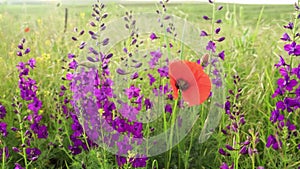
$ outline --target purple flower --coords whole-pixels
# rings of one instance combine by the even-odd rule
[[[4,118],[6,115],[6,109],[0,102],[0,119],[4,119]]]
[[[34,58],[32,58],[28,61],[28,65],[33,69],[35,66],[36,62]]]
[[[274,150],[278,150],[282,145],[282,144],[281,140],[280,142],[276,140],[275,136],[271,135],[267,138],[267,142],[266,147],[268,147],[268,149],[271,145]]]
[[[158,38],[155,33],[151,33],[150,35],[150,39],[153,40]]]
[[[3,148],[0,148],[0,160],[1,158],[2,160],[4,153],[7,160],[10,155],[8,149],[8,147],[4,147],[4,151],[3,153]]]
[[[218,10],[222,10],[223,8],[223,6],[220,6],[216,9]]]
[[[289,76],[286,76],[283,78],[278,79],[277,83],[279,87],[285,89],[289,91],[292,91],[294,87],[298,84],[297,80],[294,79],[290,80]]]
[[[150,86],[152,86],[152,85],[156,80],[153,75],[149,74],[148,74]]]
[[[206,47],[206,50],[210,51],[210,50],[214,53],[216,51],[216,47],[214,42],[213,41],[209,41]]]
[[[19,163],[15,163],[15,168],[13,169],[24,169]]]
[[[33,161],[37,160],[39,156],[41,153],[41,151],[37,148],[26,148],[26,152],[27,156],[28,159]]]
[[[233,169],[234,165],[229,166],[225,163],[223,162],[221,166],[220,165],[220,169]]]
[[[298,56],[300,55],[300,45],[297,45],[296,42],[293,41],[291,44],[287,44],[284,46],[284,50],[287,51],[289,55],[293,55]]]
[[[280,59],[278,63],[273,66],[276,66],[276,68],[280,68],[279,67],[287,65],[285,62],[285,61],[281,55],[280,58]]]
[[[69,68],[72,69],[76,69],[78,66],[78,64],[74,58],[73,61],[69,63]]]
[[[172,106],[170,104],[166,104],[165,108],[165,112],[167,112],[171,114],[172,114]]]
[[[225,59],[225,52],[224,54],[225,51],[224,50],[222,51],[217,55],[223,60]]]
[[[138,78],[139,76],[137,72],[136,72],[132,74],[130,78],[131,79],[133,80]]]
[[[161,58],[162,54],[159,49],[156,51],[154,51],[150,52],[150,54],[152,57],[148,63],[151,69],[153,69],[157,63],[160,58]]]
[[[163,67],[157,69],[157,70],[160,75],[160,77],[168,77],[169,76],[168,73],[168,67],[167,66],[163,66]]]
[[[146,98],[144,102],[146,109],[146,110],[151,109],[153,105],[151,101],[149,101],[151,100],[147,98],[147,100]]]
[[[296,75],[299,80],[300,78],[300,63],[297,68],[293,68],[291,72],[292,75]]]
[[[270,122],[271,121],[272,123],[276,123],[275,122],[284,120],[284,115],[280,114],[278,110],[275,110],[271,112]]]
[[[35,97],[31,103],[29,104],[28,105],[28,109],[34,111],[32,112],[36,113],[41,109],[42,105],[42,101],[41,101],[37,98]]]
[[[8,133],[7,132],[7,124],[4,122],[0,122],[0,133],[4,136],[2,137],[6,137]]]
[[[140,93],[141,89],[140,91],[140,88],[138,88],[133,85],[132,85],[127,89],[125,89],[125,93],[128,97],[128,99],[130,99],[134,97],[138,97]]]
[[[281,39],[280,37],[281,40],[286,41],[291,41],[291,40],[288,34],[286,33],[284,33],[282,37]]]
[[[288,25],[285,25],[284,28],[289,29],[291,29],[292,30],[294,26],[294,23],[290,22],[289,21]]]

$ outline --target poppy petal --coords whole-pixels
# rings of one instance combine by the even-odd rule
[[[170,81],[174,94],[173,92],[173,96],[176,100],[178,97],[178,87],[176,83],[179,80],[184,81],[188,86],[185,90],[181,90],[184,101],[188,102],[189,106],[199,105],[200,104],[204,102],[209,96],[211,88],[211,82],[208,75],[203,71],[202,66],[197,64],[198,63],[187,61],[175,61],[170,63],[169,68],[169,73]]]

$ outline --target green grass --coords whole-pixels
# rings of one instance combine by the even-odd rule
[[[243,90],[240,100],[241,110],[245,114],[246,124],[242,131],[247,133],[249,128],[259,132],[261,141],[257,146],[259,153],[255,161],[257,166],[261,165],[267,168],[295,168],[299,166],[300,150],[290,150],[293,154],[285,154],[265,148],[265,143],[268,135],[274,133],[273,124],[268,120],[277,100],[270,98],[276,88],[276,80],[280,76],[274,66],[278,61],[278,54],[284,54],[283,44],[279,39],[284,31],[282,26],[290,19],[293,12],[293,6],[264,6],[263,10],[261,5],[242,5],[224,4],[224,9],[215,16],[224,20],[220,34],[226,37],[225,41],[219,44],[218,49],[226,50],[226,58],[224,62],[224,70],[227,76],[225,80],[227,89],[234,89],[232,75],[239,74],[241,81],[239,85]],[[37,68],[29,75],[37,81],[39,98],[43,101],[42,113],[45,115],[60,114],[57,110],[53,100],[63,83],[68,84],[60,79],[66,74],[61,68],[64,64],[61,60],[66,57],[69,52],[78,52],[71,40],[73,28],[77,26],[79,30],[87,28],[90,17],[91,10],[89,6],[38,6],[31,5],[21,6],[8,6],[2,5],[0,9],[0,76],[2,80],[0,84],[0,101],[8,108],[8,114],[5,120],[12,123],[16,117],[10,104],[13,99],[18,93],[18,73],[15,66],[21,61],[29,59],[16,57],[16,49],[20,39],[26,36],[27,44],[31,49],[30,57],[37,58]],[[209,140],[202,144],[198,143],[200,127],[205,119],[201,116],[192,130],[184,140],[172,150],[170,163],[166,165],[174,169],[188,168],[193,169],[210,168],[214,169],[220,167],[222,160],[231,163],[231,159],[218,155],[218,149],[229,140],[219,131],[228,124],[228,118],[224,113],[221,123]],[[47,154],[42,154],[41,158],[34,164],[36,168],[68,168],[81,168],[82,160],[90,168],[101,168],[105,169],[116,167],[116,163],[113,155],[100,148],[75,156],[72,160],[61,151],[56,149],[49,150]],[[202,15],[208,15],[212,13],[210,5],[204,4],[174,4],[168,6],[168,12],[186,19],[201,29],[207,29],[211,26],[202,20]],[[109,4],[106,10],[110,15],[108,20],[112,20],[123,16],[126,11],[133,10],[135,15],[141,12],[155,12],[157,6],[151,5],[127,5]],[[152,164],[158,163],[158,169],[163,168],[169,154],[167,153],[150,158],[147,168],[151,168]],[[251,162],[249,157],[244,156],[239,159],[239,168],[251,168]],[[52,141],[57,141],[57,126],[48,126]],[[66,7],[69,11],[68,26],[67,30],[64,34],[64,12]],[[13,152],[9,168],[21,157]],[[23,31],[26,26],[30,26],[30,32],[26,33]],[[62,135],[63,141],[67,144],[67,135]],[[46,147],[45,143],[41,142],[35,143],[42,147]],[[10,146],[15,145],[13,141],[5,143]],[[246,134],[243,132],[241,140],[245,140]],[[15,140],[14,136],[10,135],[8,140]],[[299,114],[294,120],[299,122]],[[294,60],[295,66],[300,60]],[[52,119],[45,119],[50,124],[55,124],[48,121]]]

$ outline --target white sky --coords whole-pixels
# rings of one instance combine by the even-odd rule
[[[299,0],[215,0],[215,2],[232,3],[251,4],[293,4]],[[28,1],[33,2],[62,2],[66,1],[70,3],[71,2],[75,3],[78,2],[90,1],[88,0],[0,0],[0,4],[2,2],[24,2]],[[103,1],[125,2],[141,2],[139,3],[146,2],[159,2],[159,0],[105,0]],[[170,2],[208,2],[208,0],[170,0]]]

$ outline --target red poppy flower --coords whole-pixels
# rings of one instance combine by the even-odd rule
[[[183,100],[189,104],[189,106],[192,106],[201,104],[209,97],[211,88],[211,82],[209,77],[203,70],[202,66],[196,63],[188,61],[174,61],[169,64],[169,73],[170,81],[173,91],[173,95],[174,99],[178,99],[178,90],[181,90],[182,94]]]
[[[27,27],[24,29],[24,33],[25,31],[26,33],[30,31],[30,29],[31,28]]]

